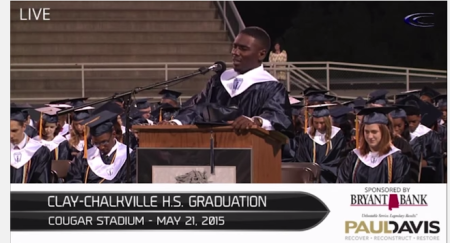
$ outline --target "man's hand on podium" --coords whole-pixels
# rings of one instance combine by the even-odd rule
[[[241,132],[249,129],[253,126],[256,126],[254,125],[261,127],[262,125],[262,121],[261,123],[260,119],[253,119],[245,116],[241,116],[236,119],[237,120],[231,121],[229,121],[228,124],[232,125],[234,130],[237,132]]]

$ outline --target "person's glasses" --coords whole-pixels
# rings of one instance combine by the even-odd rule
[[[97,143],[93,143],[94,146],[98,147],[102,146],[106,146],[110,144],[112,136],[111,134],[110,137],[108,139],[101,141]]]

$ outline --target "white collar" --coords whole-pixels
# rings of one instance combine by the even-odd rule
[[[386,154],[381,156],[378,156],[378,153],[375,153],[371,152],[368,154],[364,156],[362,156],[359,150],[360,149],[354,149],[353,151],[358,157],[360,161],[369,167],[374,168],[378,166],[385,158],[394,153],[400,150],[394,146],[391,146],[391,150]]]
[[[67,139],[63,136],[59,134],[51,141],[42,140],[42,142],[43,146],[47,147],[50,151],[52,151],[59,146],[59,144],[66,140]]]
[[[93,147],[88,149],[87,153],[88,157],[87,162],[91,170],[98,176],[107,180],[111,180],[114,179],[122,167],[125,163],[127,158],[127,154],[126,153],[127,149],[126,145],[125,145],[117,141],[115,145],[108,154],[109,156],[116,151],[114,162],[113,164],[105,164],[102,159],[100,152],[97,147]],[[130,149],[130,153],[133,151]]]
[[[311,137],[311,136],[309,133],[311,127],[308,127],[307,129],[307,133],[312,140],[316,143],[320,145],[322,145],[326,144],[327,141],[325,139],[325,134],[322,134],[319,132],[317,130],[314,136],[315,137]],[[341,129],[337,127],[333,126],[332,125],[331,132],[330,140],[334,138],[335,136]]]
[[[70,125],[66,123],[65,123],[62,128],[62,129],[59,134],[60,135],[65,135],[69,132],[70,128]]]
[[[233,97],[237,96],[245,91],[254,84],[264,82],[274,81],[277,82],[279,81],[269,73],[263,69],[263,65],[260,66],[249,71],[243,74],[237,73],[234,69],[230,69],[223,72],[220,77],[222,85],[232,98]],[[236,78],[242,79],[242,83],[240,85],[237,90],[233,90],[233,83]]]
[[[23,142],[24,143],[23,148],[19,146],[20,150],[14,150],[14,146],[15,145],[11,144],[11,149],[10,162],[11,166],[17,169],[21,168],[23,166],[30,161],[30,160],[38,149],[42,147],[42,144],[40,140],[34,139],[29,139],[29,141],[27,135],[24,140],[19,144],[20,146]]]
[[[415,130],[414,132],[410,133],[411,137],[411,140],[409,141],[413,141],[416,137],[420,137],[426,134],[431,131],[431,129],[421,124],[419,124],[419,125]]]
[[[83,151],[84,149],[84,139],[80,139],[80,140],[76,147],[75,148],[79,151]],[[71,137],[70,133],[69,135],[68,133],[65,137],[65,139],[69,141]]]

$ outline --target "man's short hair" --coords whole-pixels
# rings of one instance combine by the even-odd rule
[[[271,46],[271,41],[270,37],[265,30],[259,27],[253,26],[252,27],[248,27],[240,31],[240,33],[248,35],[256,39],[261,42],[262,46],[267,50],[265,51],[269,51]]]

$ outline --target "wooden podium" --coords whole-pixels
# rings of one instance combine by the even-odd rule
[[[214,150],[241,149],[249,151],[248,179],[236,180],[237,183],[281,183],[281,145],[287,142],[287,137],[278,132],[272,131],[267,131],[261,128],[257,127],[250,128],[246,133],[237,135],[230,126],[214,127],[199,127],[195,125],[190,125],[176,126],[172,125],[154,126],[146,126],[138,125],[131,128],[138,132],[139,140],[139,147],[137,151],[137,161],[138,179],[141,169],[151,170],[153,158],[163,156],[155,155],[147,156],[139,162],[139,153],[144,153],[145,149],[162,150],[166,150],[165,154],[171,154],[170,150],[165,149],[201,149],[210,154],[211,136],[214,138]],[[237,152],[228,152],[228,154],[216,155],[223,161],[230,161],[237,160],[232,157]],[[173,159],[165,165],[171,166],[178,165],[183,160],[182,157],[177,162]],[[191,162],[190,165],[195,166],[197,162]],[[203,165],[209,165],[209,162],[205,163],[203,160]],[[222,164],[216,164],[218,168]]]

